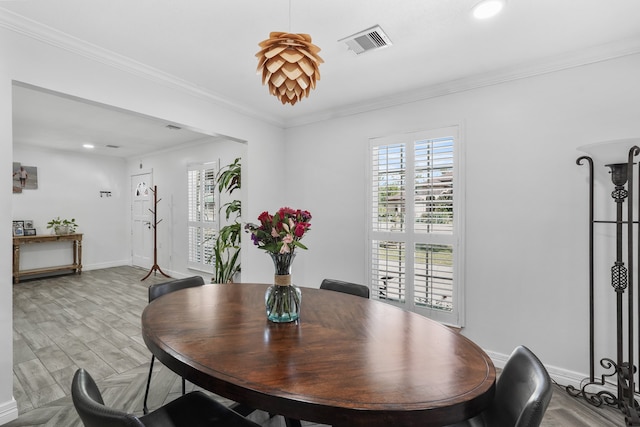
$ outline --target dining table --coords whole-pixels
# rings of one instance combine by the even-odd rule
[[[421,315],[384,302],[333,291],[300,286],[302,294],[300,318],[292,323],[274,323],[267,320],[264,297],[268,284],[234,283],[230,284],[211,284],[172,292],[154,300],[144,310],[141,318],[143,339],[150,351],[167,367],[197,386],[250,408],[284,416],[288,420],[302,420],[339,427],[356,426],[445,426],[473,417],[488,407],[494,396],[496,372],[490,357],[476,344],[454,329]]]

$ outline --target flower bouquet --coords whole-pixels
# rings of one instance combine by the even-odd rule
[[[311,214],[307,211],[297,210],[286,207],[282,207],[272,215],[265,211],[258,216],[259,225],[250,223],[245,226],[246,231],[251,233],[252,240],[255,245],[269,253],[274,263],[275,271],[274,285],[269,287],[265,296],[265,302],[268,319],[275,322],[290,322],[299,319],[301,296],[300,289],[291,283],[291,265],[295,256],[295,248],[308,249],[300,241],[310,228]]]

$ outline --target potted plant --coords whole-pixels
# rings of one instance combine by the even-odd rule
[[[228,224],[220,228],[213,247],[214,275],[212,279],[212,283],[228,283],[233,281],[234,275],[240,271],[240,252],[241,224],[239,221],[241,214],[241,200],[233,200],[220,206],[220,211],[225,210],[225,219]],[[217,178],[218,190],[220,194],[231,194],[236,190],[241,188],[241,158],[236,158],[234,162],[222,168],[219,172]]]
[[[76,229],[78,226],[75,221],[75,218],[70,219],[62,219],[58,216],[47,223],[47,228],[52,230],[56,235],[64,235],[71,234],[75,233]]]

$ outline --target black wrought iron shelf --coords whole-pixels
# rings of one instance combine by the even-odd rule
[[[599,223],[618,224],[629,224],[629,221],[618,221],[612,220],[608,221],[604,220],[596,220],[592,221],[595,223]],[[632,221],[633,224],[637,224],[640,223],[640,221]]]
[[[634,294],[639,288],[638,278],[634,278],[634,265],[640,265],[640,251],[637,246],[640,239],[640,227],[635,228],[631,225],[640,223],[634,215],[634,208],[637,216],[640,206],[635,206],[634,171],[634,157],[640,155],[640,148],[635,145],[629,149],[626,163],[606,164],[611,170],[611,178],[615,188],[611,194],[616,206],[616,220],[594,220],[594,174],[593,159],[588,156],[581,156],[576,161],[577,166],[586,161],[589,167],[589,319],[590,328],[589,337],[590,377],[578,389],[572,386],[566,387],[567,392],[575,397],[582,397],[593,406],[609,405],[618,407],[625,416],[625,426],[640,426],[640,406],[634,397],[638,391],[637,367],[639,363],[635,349],[640,340],[640,335],[636,336],[636,331],[640,331],[640,325],[634,316],[640,306],[640,291],[634,301]],[[596,379],[595,372],[595,348],[594,253],[594,224],[616,224],[616,259],[611,269],[611,285],[616,294],[616,358],[602,358],[598,364],[607,372]],[[616,394],[604,388],[609,378],[614,379],[617,386]],[[623,204],[627,202],[627,213],[625,220]],[[625,249],[627,264],[623,260]],[[634,257],[637,250],[639,259]],[[640,187],[640,180],[636,184]]]

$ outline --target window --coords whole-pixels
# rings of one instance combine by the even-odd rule
[[[218,228],[217,210],[215,184],[216,172],[214,163],[193,165],[188,168],[188,223],[189,267],[207,271],[211,270],[214,241]]]
[[[457,126],[428,131],[374,139],[370,142],[369,241],[369,280],[372,290],[372,297],[414,311],[443,322],[457,325],[461,325],[461,252],[460,248],[462,216],[460,203],[463,199],[458,170],[459,144]]]

